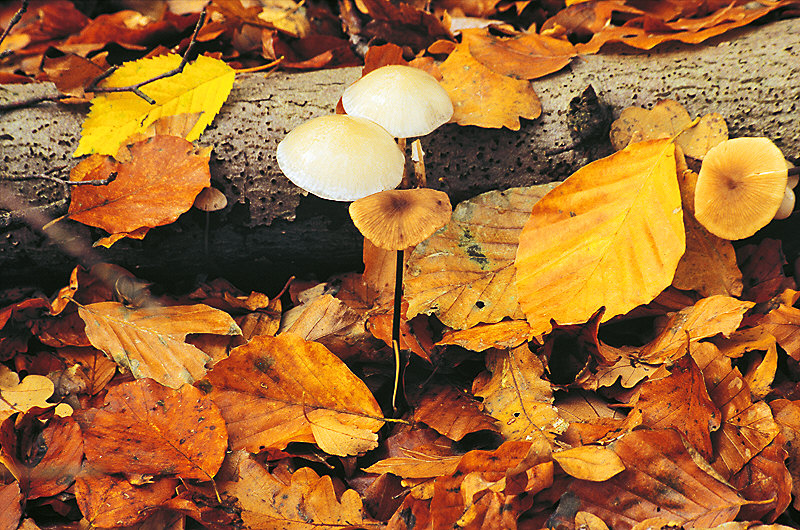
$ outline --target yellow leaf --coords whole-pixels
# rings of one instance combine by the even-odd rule
[[[553,453],[553,458],[562,468],[569,475],[582,480],[601,482],[609,479],[625,469],[625,465],[617,454],[610,449],[599,446],[581,446],[570,449]]]
[[[144,85],[140,90],[157,102],[152,105],[131,92],[103,93],[93,98],[91,112],[83,124],[81,141],[73,157],[94,153],[116,155],[118,149],[132,135],[146,132],[154,122],[164,117],[188,113],[203,113],[185,137],[189,141],[196,140],[216,115],[232,89],[235,71],[221,60],[200,56],[195,62],[187,64],[182,73]],[[168,54],[126,63],[107,79],[104,86],[121,87],[147,80],[179,66],[182,57],[175,54]]]
[[[668,139],[633,144],[621,151],[583,167],[535,204],[531,216],[522,231],[516,259],[518,297],[534,334],[549,332],[551,318],[562,324],[584,323],[601,307],[605,307],[604,321],[650,301],[671,283],[677,264],[685,249],[685,237],[673,145]]]
[[[18,411],[26,411],[33,407],[48,407],[53,405],[47,402],[54,392],[54,383],[46,377],[41,375],[28,375],[20,382],[18,376],[5,366],[0,365],[0,422]]]

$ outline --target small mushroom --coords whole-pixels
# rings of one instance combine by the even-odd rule
[[[281,171],[297,186],[321,198],[338,201],[352,201],[382,191],[394,188],[401,182],[405,158],[389,133],[379,125],[366,119],[345,115],[328,115],[309,120],[291,131],[277,146],[277,160]]]
[[[202,189],[195,199],[193,206],[205,212],[204,245],[204,252],[207,257],[209,252],[210,212],[221,210],[227,206],[227,199],[224,193],[212,187],[207,187]]]
[[[796,186],[798,182],[798,178],[797,169],[791,163],[787,161],[787,171],[789,174],[786,187],[784,191],[784,196],[780,206],[774,217],[774,219],[780,220],[788,218],[793,212],[795,205],[795,194],[793,190]]]
[[[422,70],[413,67],[400,65],[387,65],[374,70],[352,84],[342,94],[342,104],[347,114],[368,119],[377,123],[398,139],[401,150],[405,153],[406,138],[424,136],[449,121],[453,114],[453,105],[446,91],[433,76]],[[419,165],[425,164],[420,158]]]
[[[397,412],[396,401],[399,382],[400,358],[400,329],[404,249],[414,246],[426,239],[450,220],[452,209],[448,195],[441,191],[425,188],[405,190],[388,190],[357,200],[350,205],[349,210],[354,223],[364,237],[380,248],[397,252],[397,259],[394,295],[392,337],[392,342],[395,358],[395,379],[392,400],[392,409]]]
[[[734,240],[749,237],[770,222],[776,215],[786,194],[788,174],[785,160],[780,150],[768,138],[749,138],[745,137],[722,142],[708,151],[704,159],[699,173],[695,190],[695,218],[710,232],[724,239]]]

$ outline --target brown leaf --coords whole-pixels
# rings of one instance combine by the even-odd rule
[[[20,489],[19,481],[0,486],[0,526],[4,528],[17,528],[20,522],[22,515],[22,504],[24,499]]]
[[[800,292],[787,289],[780,297],[772,302],[779,303],[778,307],[770,311],[758,320],[760,327],[774,336],[781,347],[796,361],[800,361],[800,309],[794,306],[800,296]]]
[[[657,379],[652,376],[642,385],[638,399],[632,405],[641,412],[643,424],[654,429],[674,429],[682,434],[688,442],[707,460],[712,460],[712,446],[710,433],[720,427],[721,414],[710,398],[706,388],[702,373],[690,355],[685,355],[670,368],[668,376]]]
[[[738,489],[741,496],[754,503],[742,507],[738,518],[746,520],[763,520],[767,522],[774,522],[788,507],[791,501],[793,481],[792,477],[784,462],[787,457],[787,453],[784,449],[786,440],[780,433],[773,441],[731,478],[730,483]]]
[[[391,473],[400,477],[410,479],[427,479],[454,473],[457,467],[462,455],[455,454],[452,450],[439,444],[434,443],[426,445],[409,447],[400,446],[399,450],[402,456],[394,456],[380,460],[374,464],[363,470],[368,473]]]
[[[380,523],[371,519],[365,512],[360,496],[353,490],[335,487],[330,477],[318,475],[308,467],[301,468],[285,480],[269,473],[262,465],[249,456],[244,456],[238,464],[237,480],[220,484],[221,491],[236,498],[245,526],[254,530],[284,529],[289,530],[346,528],[353,527],[368,529],[383,527]]]
[[[499,38],[492,35],[488,29],[466,29],[462,31],[463,41],[467,43],[469,52],[479,63],[497,73],[516,79],[535,79],[560,70],[569,63],[576,54],[574,46],[568,41],[532,33],[527,33],[509,38]]]
[[[643,348],[639,355],[640,361],[656,364],[682,357],[688,342],[696,342],[704,338],[711,337],[720,333],[727,336],[734,332],[739,326],[745,313],[754,305],[752,302],[742,301],[727,296],[715,295],[701,300],[692,306],[676,313],[671,316],[664,329],[655,339]]]
[[[202,378],[206,371],[206,362],[211,359],[198,348],[184,342],[188,333],[211,333],[225,335],[238,335],[242,332],[228,314],[204,305],[159,307],[136,309],[130,309],[118,302],[100,302],[79,308],[79,314],[86,324],[86,333],[93,346],[105,352],[122,368],[128,370],[137,378],[150,377],[167,386],[175,388]]]
[[[112,234],[132,232],[143,227],[153,227],[172,223],[181,214],[190,209],[198,193],[210,184],[210,174],[208,166],[209,150],[197,151],[191,143],[181,138],[166,136],[158,136],[129,146],[131,162],[118,162],[104,155],[93,155],[79,163],[72,171],[71,180],[78,181],[108,178],[113,171],[117,173],[116,179],[106,186],[75,186],[72,192],[68,217],[76,221],[101,228]]]
[[[275,337],[255,337],[248,343],[232,350],[229,358],[219,362],[198,385],[205,390],[220,408],[228,426],[231,447],[255,452],[266,448],[283,449],[291,441],[319,442],[312,430],[312,425],[328,415],[337,421],[336,429],[360,443],[356,452],[350,444],[345,450],[354,454],[377,446],[377,438],[374,434],[383,425],[381,409],[363,382],[352,373],[341,360],[320,344],[306,341],[292,334],[285,333]],[[324,420],[320,427],[327,430],[330,420]],[[326,447],[336,453],[343,452],[334,447]]]
[[[508,316],[519,319],[523,316],[517,303],[514,262],[519,235],[533,204],[556,185],[555,184],[488,192],[458,205],[455,209],[450,223],[441,230],[415,248],[407,264],[404,298],[409,302],[407,314],[409,318],[421,313],[435,313],[444,324],[457,329],[465,329],[483,322],[497,322]]]
[[[422,389],[420,397],[415,400],[413,417],[414,421],[424,423],[441,434],[453,440],[458,441],[468,434],[482,430],[499,431],[495,420],[481,411],[477,402],[466,394],[453,386],[447,385],[435,385]]]
[[[697,178],[697,174],[691,171],[679,172],[678,178],[684,215],[684,225],[686,229],[686,251],[679,261],[672,284],[676,289],[694,290],[704,297],[715,295],[738,296],[743,293],[742,272],[737,267],[736,256],[731,242],[713,235],[694,218],[694,191]]]
[[[519,118],[536,119],[541,113],[541,104],[529,81],[515,79],[496,73],[484,66],[473,57],[466,42],[461,42],[440,67],[443,76],[442,85],[447,91],[453,103],[454,109],[452,120],[460,125],[473,125],[486,128],[497,128],[506,127],[512,130],[519,130],[520,126]]]
[[[544,368],[540,360],[528,349],[526,344],[514,350],[506,351],[494,350],[489,352],[486,362],[490,375],[479,376],[473,383],[473,394],[483,398],[485,411],[499,421],[501,433],[507,440],[536,440],[544,438],[551,441],[559,434],[566,430],[568,424],[559,415],[553,404],[553,396],[549,383],[542,378]]]
[[[325,294],[302,306],[303,309],[297,319],[292,321],[291,325],[280,331],[291,333],[307,341],[318,341],[325,337],[339,333],[357,322],[360,318],[358,314],[341,301],[328,294]]]
[[[87,466],[77,478],[75,489],[76,500],[84,517],[93,525],[100,528],[133,525],[146,519],[158,507],[175,495],[176,488],[180,483],[177,478],[159,477],[151,482],[134,484],[122,477],[108,475]]]
[[[150,379],[141,379],[114,387],[107,393],[102,408],[94,408],[83,411],[77,418],[84,436],[87,459],[94,469],[107,473],[158,475],[174,475],[182,479],[211,480],[222,463],[227,445],[227,430],[223,419],[214,403],[195,388],[186,384],[176,391],[163,386]]]
[[[770,404],[774,417],[781,430],[782,436],[786,441],[783,447],[785,448],[788,454],[786,465],[792,479],[791,491],[794,498],[793,508],[800,509],[800,401],[791,401],[784,399],[773,400]]]
[[[602,482],[625,470],[625,466],[619,456],[613,451],[607,448],[599,446],[586,445],[553,453],[553,458],[567,474],[578,479],[596,482]]]
[[[664,517],[675,523],[695,527],[712,527],[734,519],[741,505],[746,503],[731,487],[708,474],[696,464],[685,448],[678,433],[671,430],[638,430],[628,434],[610,446],[626,466],[626,470],[602,483],[577,480],[571,483],[552,519],[572,521],[570,514],[580,510],[595,514],[616,530],[630,529],[637,523],[656,516]]]
[[[796,289],[795,280],[784,275],[784,266],[788,263],[782,251],[780,240],[765,238],[756,245],[748,245],[738,248],[736,254],[742,273],[745,287],[742,298],[759,303],[765,302],[779,295],[787,289]]]
[[[79,471],[84,452],[84,442],[77,423],[70,417],[63,418],[56,416],[49,420],[45,427],[34,414],[29,413],[20,418],[5,420],[0,428],[0,461],[19,482],[19,486],[26,499],[34,499],[57,495],[70,487]]]

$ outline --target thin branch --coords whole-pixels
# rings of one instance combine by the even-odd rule
[[[87,92],[101,93],[124,92],[131,92],[153,105],[157,102],[139,89],[140,88],[155,81],[174,76],[182,72],[186,65],[196,45],[198,33],[206,18],[206,8],[204,7],[199,18],[186,50],[178,67],[147,80],[131,85],[123,87],[98,87],[97,85],[115,72],[118,66],[113,66],[97,77],[89,84],[85,90]]]
[[[56,102],[69,97],[68,95],[62,94],[53,94],[49,95],[43,95],[9,101],[8,102],[0,103],[0,112],[8,111],[32,106],[36,104],[51,101]]]
[[[23,0],[20,8],[15,14],[10,21],[8,26],[0,38],[0,46],[10,32],[13,27],[21,20],[22,16],[26,11],[28,7],[29,0]],[[12,54],[14,52],[11,50],[7,50],[0,53],[0,60]]]
[[[117,177],[117,172],[111,172],[107,178],[101,179],[78,181],[72,181],[63,179],[49,174],[50,173],[57,173],[64,170],[68,166],[58,166],[60,167],[53,168],[42,174],[31,176],[3,177],[0,181],[23,181],[39,179],[44,179],[59,183],[63,185],[70,186],[88,185],[97,186],[106,185],[114,181]]]

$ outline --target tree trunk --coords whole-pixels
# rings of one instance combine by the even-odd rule
[[[68,193],[61,185],[41,180],[0,183],[0,260],[0,287],[30,283],[59,286],[75,264],[103,260],[121,264],[139,276],[160,281],[193,280],[196,274],[222,275],[244,287],[268,291],[283,283],[289,275],[327,274],[359,268],[361,241],[347,214],[347,205],[306,196],[283,177],[275,161],[275,147],[287,132],[309,118],[331,113],[343,89],[361,74],[357,67],[306,73],[249,74],[239,76],[227,103],[198,143],[214,147],[211,164],[213,185],[224,191],[230,203],[224,211],[210,214],[209,250],[204,249],[206,214],[192,209],[173,224],[152,230],[143,241],[122,240],[110,249],[91,249],[91,242],[106,234],[70,221],[58,222],[45,238],[37,227],[67,211]],[[718,111],[727,121],[731,136],[767,136],[774,140],[790,160],[800,158],[800,82],[800,25],[796,19],[739,29],[700,45],[665,44],[650,52],[605,48],[602,54],[580,57],[562,71],[532,83],[542,101],[542,117],[532,121],[524,120],[520,131],[484,129],[449,124],[423,139],[429,186],[448,192],[454,203],[488,190],[561,180],[585,164],[610,153],[607,135],[581,140],[572,128],[581,115],[570,109],[570,101],[591,85],[615,118],[623,108],[635,105],[649,107],[660,99],[676,99],[694,116]],[[6,112],[0,116],[0,175],[12,177],[36,175],[63,165],[65,179],[88,107],[48,103]],[[55,91],[51,84],[0,86],[0,100],[12,100]]]

